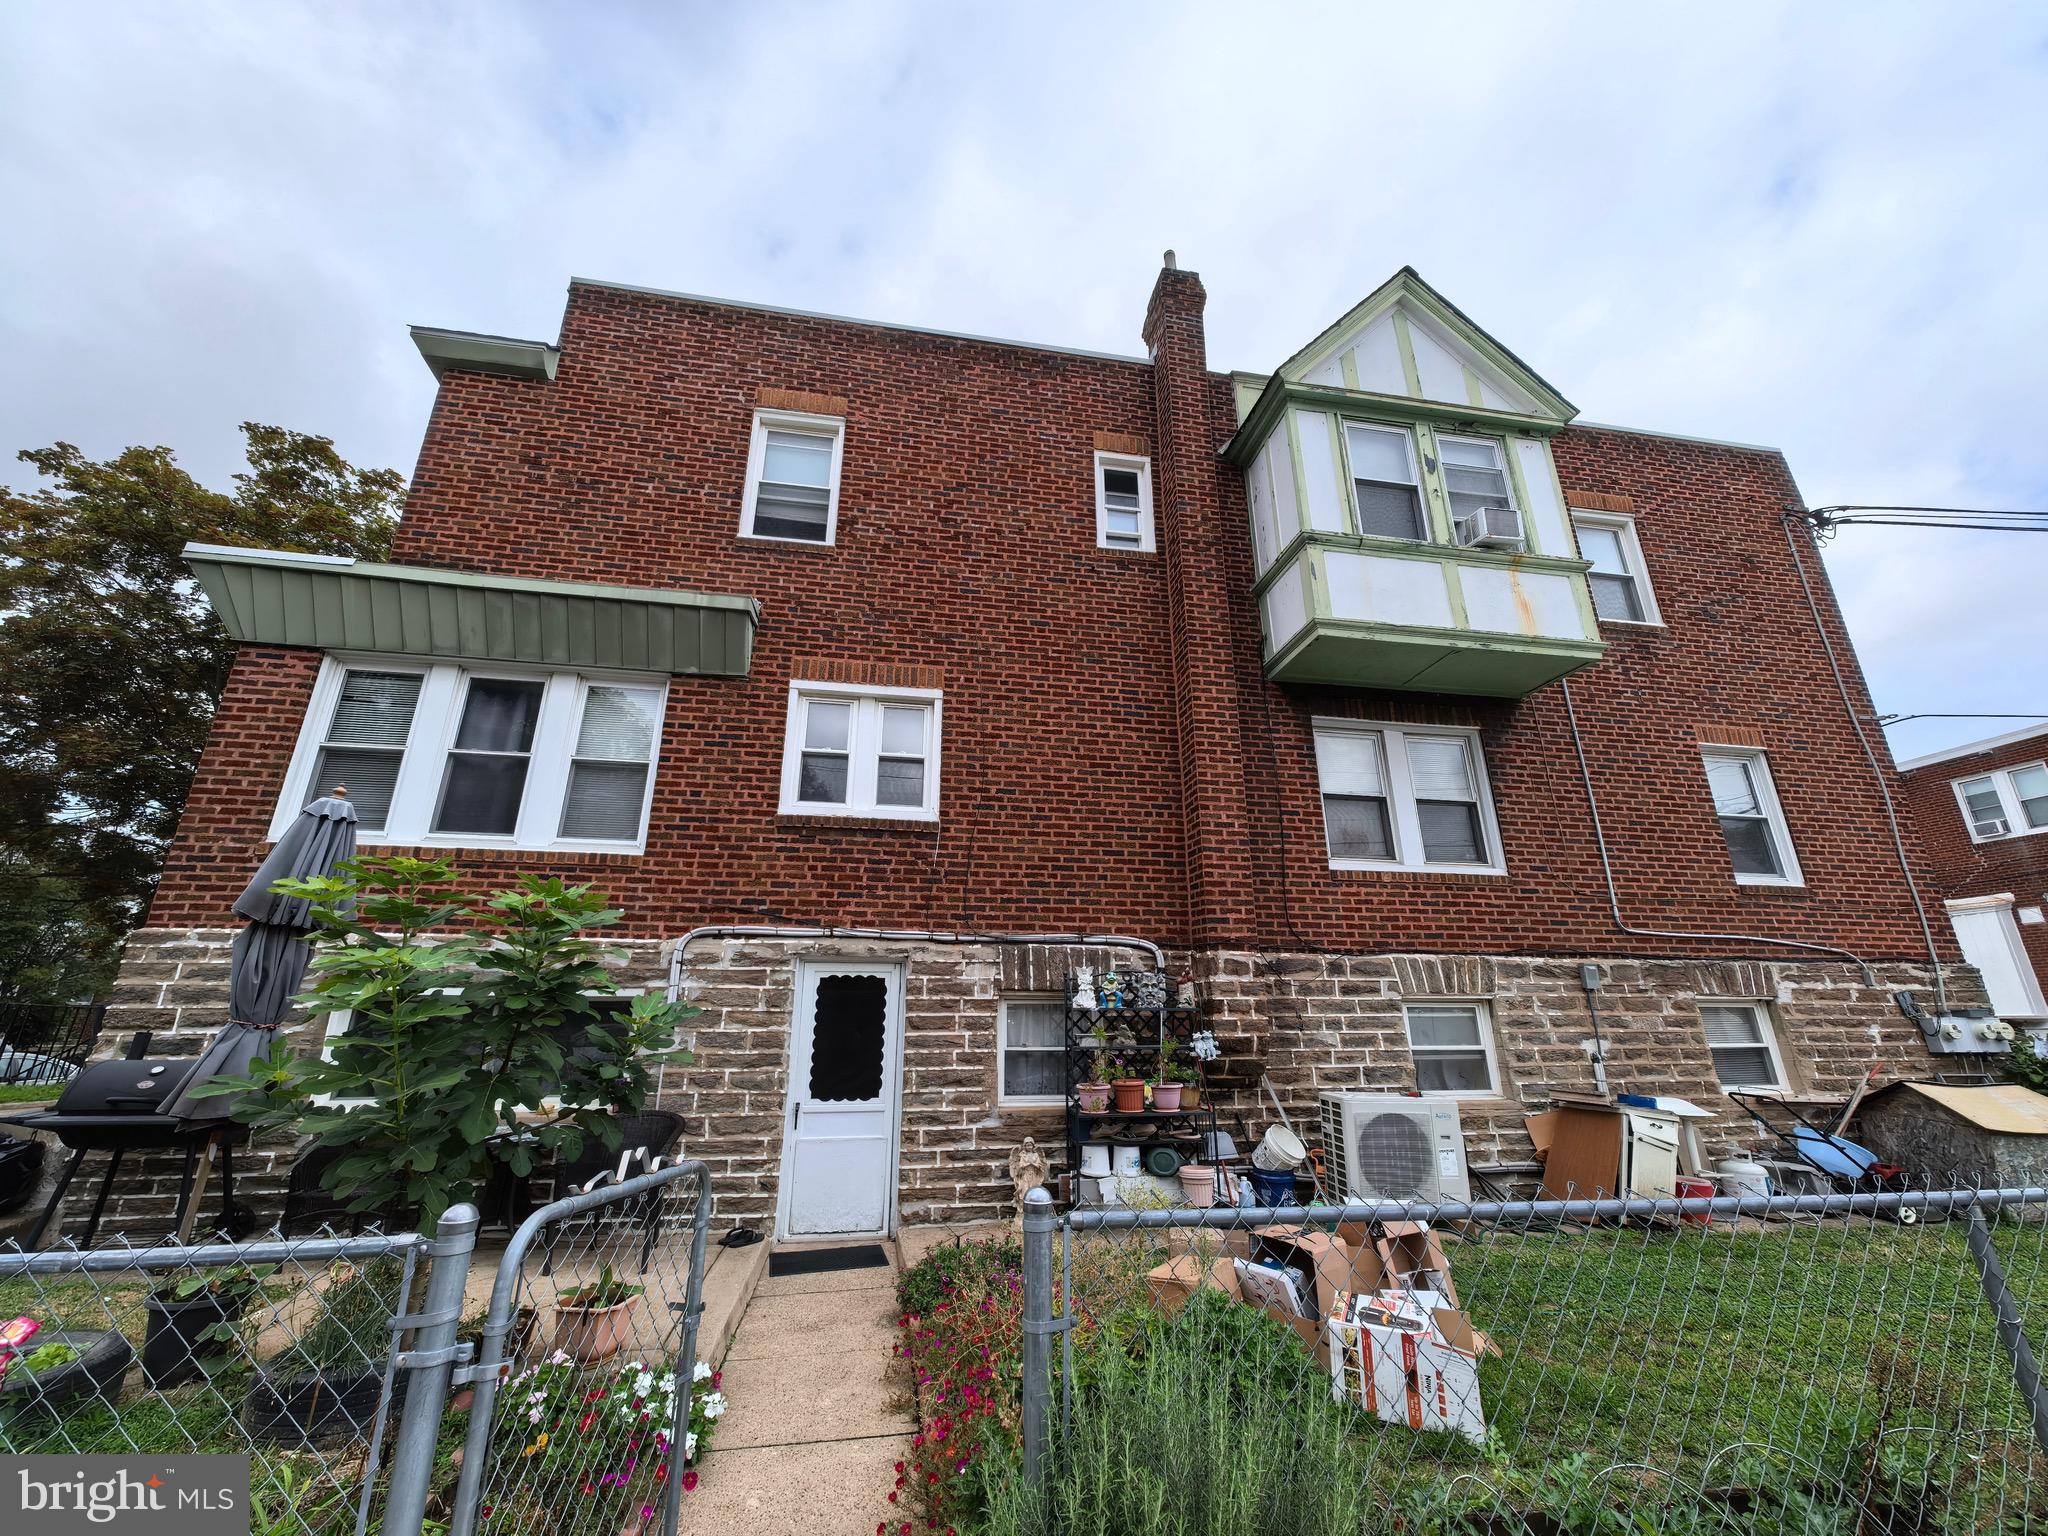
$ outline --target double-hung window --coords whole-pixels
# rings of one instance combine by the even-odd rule
[[[871,690],[854,686],[799,682],[791,685],[780,803],[781,814],[862,816],[906,820],[937,820],[941,694],[935,690]]]
[[[1150,462],[1148,458],[1097,452],[1095,458],[1098,547],[1143,552],[1154,550],[1155,544]]]
[[[1319,718],[1313,727],[1330,867],[1503,874],[1500,842],[1476,731]]]
[[[1059,1104],[1065,1101],[1064,1063],[1065,1001],[1056,997],[1004,997],[999,1004],[1000,1056],[1000,1102],[1015,1104]]]
[[[1954,781],[1954,787],[1974,842],[1983,842],[2048,830],[2048,764],[2036,763]]]
[[[1784,1088],[1785,1078],[1772,1033],[1761,1006],[1747,1003],[1729,1004],[1703,1004],[1701,1008],[1702,1024],[1717,1078],[1724,1088],[1747,1089]]]
[[[1716,816],[1739,884],[1795,886],[1804,883],[1764,752],[1753,749],[1713,746],[1702,748],[1706,774]]]
[[[1465,518],[1489,509],[1510,509],[1514,504],[1500,442],[1487,438],[1467,437],[1438,433],[1437,442],[1441,458],[1445,488],[1454,528]]]
[[[1499,1091],[1487,1006],[1477,1003],[1429,1003],[1408,1004],[1403,1009],[1418,1090],[1424,1093],[1491,1094]]]
[[[1360,534],[1412,540],[1427,540],[1428,536],[1412,435],[1407,429],[1349,421],[1344,429]]]
[[[323,663],[300,742],[273,820],[272,836],[281,835],[306,801],[343,784],[358,811],[358,836],[370,843],[637,851],[643,841],[666,689],[660,680],[332,657]]]
[[[762,410],[754,418],[743,505],[741,533],[747,537],[830,545],[834,539],[845,422],[835,417]]]
[[[1592,565],[1588,577],[1595,614],[1603,621],[1648,624],[1661,623],[1633,519],[1622,515],[1574,512],[1572,516],[1581,555]]]

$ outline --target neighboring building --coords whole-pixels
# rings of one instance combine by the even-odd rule
[[[1932,871],[1931,893],[1944,901],[1967,960],[1980,970],[1993,1007],[2004,1020],[2038,1031],[2048,1023],[2048,919],[2048,725],[2039,725],[1914,758],[1900,765],[1908,802]]]
[[[1262,1125],[1261,1072],[1302,1118],[1323,1088],[1416,1087],[1457,1095],[1475,1162],[1527,1169],[1523,1114],[1556,1087],[1592,1085],[1583,963],[1597,967],[1609,1081],[1717,1106],[1716,1150],[1745,1140],[1721,1087],[1763,1085],[1840,1096],[1881,1056],[1894,1074],[1929,1062],[1891,991],[1930,996],[1930,960],[1875,775],[1823,644],[1841,658],[1854,711],[1871,707],[1777,451],[1578,423],[1564,397],[1407,269],[1269,375],[1210,370],[1200,280],[1167,262],[1143,318],[1144,358],[996,341],[576,280],[557,345],[437,331],[415,333],[441,384],[390,566],[246,551],[194,550],[191,564],[242,647],[147,923],[128,947],[123,1021],[191,1031],[219,1020],[230,904],[275,830],[316,790],[345,779],[365,815],[364,844],[448,852],[479,886],[545,870],[612,891],[637,945],[628,980],[681,988],[703,1008],[693,1069],[670,1072],[664,1096],[717,1174],[722,1213],[812,1232],[997,1215],[1011,1195],[1004,1161],[1023,1137],[1063,1141],[1055,1045],[1065,973],[1079,959],[1131,967],[1152,943],[1192,976],[1222,1042],[1224,1116]],[[1953,1000],[1981,997],[1968,971],[1949,971]],[[893,936],[805,936],[814,927],[894,930]]]

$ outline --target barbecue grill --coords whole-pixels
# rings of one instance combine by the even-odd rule
[[[161,1111],[163,1103],[177,1091],[192,1068],[191,1060],[136,1057],[88,1064],[72,1078],[52,1108],[11,1117],[4,1125],[52,1134],[73,1153],[27,1243],[29,1250],[37,1248],[86,1156],[93,1151],[107,1151],[109,1159],[81,1245],[90,1247],[126,1152],[182,1146],[186,1155],[174,1230],[181,1224],[192,1196],[199,1154],[207,1140],[221,1138],[223,1223],[232,1230],[235,1224],[232,1188],[231,1136],[215,1123],[190,1124]]]

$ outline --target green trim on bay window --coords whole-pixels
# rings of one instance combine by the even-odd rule
[[[1524,542],[1528,553],[1540,555],[1547,553],[1541,546],[1541,541],[1531,513],[1527,488],[1522,475],[1514,438],[1497,439],[1499,451],[1504,460],[1514,504],[1521,511]]]
[[[1405,312],[1398,308],[1393,311],[1393,325],[1406,389],[1410,396],[1419,399],[1423,396],[1419,369],[1414,353],[1412,337]]]

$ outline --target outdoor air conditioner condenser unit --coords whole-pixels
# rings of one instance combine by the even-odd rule
[[[1526,547],[1522,513],[1516,508],[1505,506],[1484,506],[1460,514],[1454,523],[1458,544],[1467,547],[1506,549],[1520,551]]]
[[[1430,1202],[1465,1202],[1471,1198],[1460,1116],[1455,1102],[1387,1093],[1333,1092],[1321,1096],[1322,1127],[1332,1195],[1340,1202],[1395,1200]]]

